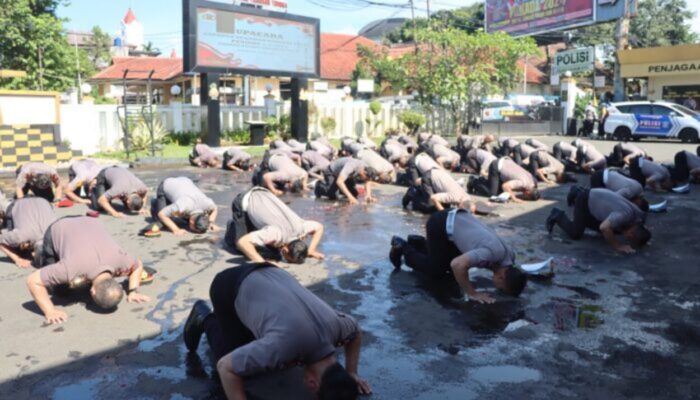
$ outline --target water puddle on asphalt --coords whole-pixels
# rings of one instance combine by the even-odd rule
[[[540,371],[530,368],[511,365],[502,365],[498,366],[485,366],[472,369],[469,370],[469,378],[483,384],[512,383],[521,383],[531,381],[537,381],[541,379],[541,375]]]
[[[97,390],[97,386],[101,381],[97,379],[83,380],[79,383],[71,384],[57,388],[52,395],[52,400],[67,400],[84,399],[95,398]]]

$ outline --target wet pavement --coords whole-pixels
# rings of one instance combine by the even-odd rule
[[[304,265],[284,266],[315,293],[336,308],[358,318],[365,336],[359,372],[373,385],[375,399],[568,398],[694,399],[700,396],[700,291],[698,225],[700,221],[700,189],[696,187],[691,195],[669,195],[669,213],[649,215],[654,240],[635,256],[620,256],[609,250],[601,237],[589,234],[580,242],[569,241],[557,231],[550,237],[544,229],[544,220],[553,204],[563,205],[568,187],[547,188],[540,203],[498,206],[498,216],[482,218],[515,247],[520,264],[555,258],[555,277],[532,280],[519,300],[494,293],[487,273],[472,274],[478,289],[490,291],[500,301],[490,306],[451,300],[439,287],[404,268],[395,273],[386,256],[391,235],[422,234],[425,216],[400,209],[401,187],[382,186],[378,205],[350,207],[307,197],[284,196],[284,200],[303,217],[324,222],[327,231],[320,250],[328,256],[324,262],[310,261]],[[0,398],[41,398],[64,399],[101,398],[174,399],[223,399],[205,339],[196,355],[187,354],[180,331],[194,300],[208,297],[209,284],[216,273],[242,261],[222,246],[221,235],[189,235],[179,239],[167,233],[153,240],[134,235],[147,221],[134,215],[121,221],[102,215],[100,219],[126,249],[160,271],[154,283],[141,290],[153,299],[147,304],[123,304],[112,314],[96,314],[79,295],[60,299],[70,318],[61,326],[45,326],[23,282],[30,271],[17,269],[5,259],[0,265],[0,337]],[[225,226],[233,196],[248,186],[248,176],[186,167],[178,171],[150,170],[136,171],[152,189],[162,177],[181,173],[190,176],[220,205],[219,225]],[[254,378],[249,383],[251,399],[309,399],[300,383],[300,369]],[[659,159],[668,159],[679,145],[649,144],[647,149]],[[84,214],[85,206],[58,210],[61,215]]]

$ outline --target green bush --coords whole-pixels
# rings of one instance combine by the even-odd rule
[[[393,136],[397,136],[400,134],[400,130],[396,128],[389,128],[384,131],[384,136],[387,137]]]
[[[184,131],[182,132],[171,132],[166,135],[166,139],[168,143],[176,144],[182,146],[191,146],[195,144],[198,137],[200,137],[200,133],[191,131]]]
[[[267,132],[266,132],[268,137],[273,137],[278,136],[284,140],[288,139],[291,133],[291,116],[287,114],[283,114],[279,119],[275,116],[271,116],[265,119]]]
[[[332,117],[323,117],[320,122],[322,130],[325,136],[327,136],[331,133],[336,129],[336,122],[334,118]]]
[[[376,117],[381,111],[382,110],[382,106],[381,102],[374,100],[376,101],[372,101],[369,105],[369,109],[372,114]]]
[[[130,135],[129,139],[130,151],[137,151],[150,150],[152,146],[156,147],[166,143],[168,134],[161,121],[156,119],[157,120],[153,120],[153,136],[146,121],[141,121]]]
[[[243,128],[238,128],[233,130],[223,132],[223,136],[228,140],[235,143],[250,143],[250,130]]]
[[[426,118],[421,114],[416,112],[410,111],[405,111],[399,115],[399,120],[406,128],[411,134],[415,134],[421,126],[423,126],[426,122]]]

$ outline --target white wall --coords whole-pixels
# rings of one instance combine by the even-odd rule
[[[27,124],[56,124],[56,99],[52,96],[23,96],[11,95],[0,95],[0,112],[2,116],[2,120],[4,125]]]

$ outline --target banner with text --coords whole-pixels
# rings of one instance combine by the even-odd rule
[[[318,75],[317,25],[289,19],[285,19],[210,8],[197,8],[196,15],[197,30],[196,43],[196,67],[211,67],[235,70],[266,71],[277,74],[291,73],[296,74]]]
[[[594,23],[594,0],[486,0],[485,6],[486,32],[503,31],[515,36],[528,35],[556,30],[561,30],[575,26],[585,25]]]

